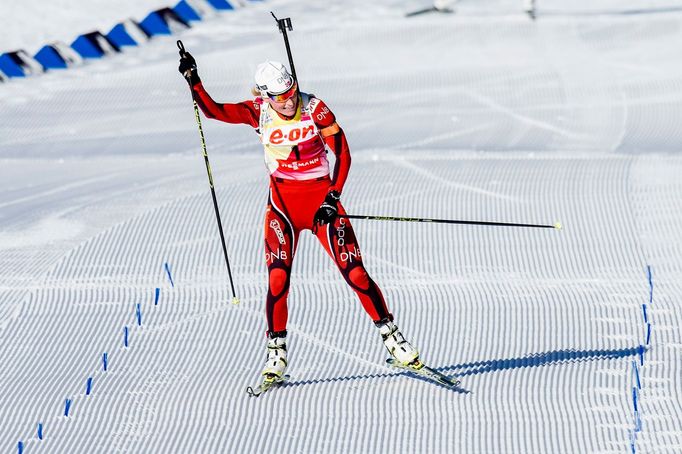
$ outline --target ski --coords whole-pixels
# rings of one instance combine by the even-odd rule
[[[392,367],[408,371],[449,388],[456,388],[460,385],[461,381],[455,377],[454,379],[440,372],[425,365],[419,360],[415,363],[408,365],[403,365],[393,358],[387,358],[386,363]]]
[[[265,377],[260,384],[255,387],[248,386],[246,390],[248,395],[251,397],[258,397],[266,392],[270,389],[287,381],[290,377],[289,375],[285,375],[280,378],[274,377]]]

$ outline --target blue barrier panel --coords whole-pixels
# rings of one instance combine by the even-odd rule
[[[100,58],[104,55],[104,51],[100,47],[95,45],[86,35],[80,35],[70,46],[84,58]]]
[[[67,63],[55,49],[50,45],[46,45],[37,52],[34,57],[45,69],[67,69]]]
[[[218,10],[232,10],[234,9],[232,5],[225,0],[207,0],[209,4]]]
[[[197,11],[194,10],[185,0],[181,0],[176,6],[171,9],[177,14],[178,18],[179,17],[186,22],[197,21],[202,20]]]
[[[68,67],[84,63],[82,57],[71,47],[65,43],[58,41],[50,43],[50,45],[66,63]]]
[[[19,63],[15,59],[11,54],[7,53],[0,55],[0,70],[9,77],[25,77],[26,75],[23,69]]]
[[[138,44],[130,35],[126,29],[124,24],[120,23],[113,27],[112,29],[106,36],[114,45],[120,48],[124,46],[137,46]]]
[[[79,53],[84,58],[100,58],[105,55],[118,52],[118,48],[103,35],[100,32],[96,31],[81,35],[72,43],[71,47]]]
[[[141,28],[150,36],[161,35],[171,35],[170,29],[166,23],[160,15],[156,11],[151,13],[144,18],[140,23]]]
[[[140,24],[141,28],[150,36],[159,35],[169,35],[191,27],[188,21],[176,13],[176,11],[170,8],[163,8],[150,13]]]

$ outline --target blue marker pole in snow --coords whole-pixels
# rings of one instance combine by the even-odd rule
[[[166,262],[164,265],[166,272],[172,287],[174,288],[174,282],[172,278],[171,270],[170,269],[170,265]]]
[[[39,440],[43,440],[43,425],[42,423],[38,423],[37,431],[37,435],[39,439]]]
[[[636,361],[633,360],[632,363],[634,369],[636,381],[638,389],[641,389],[641,385],[640,378],[638,370],[638,365],[637,367]]]
[[[632,454],[636,454],[636,446],[635,448],[636,435],[634,431],[629,431],[630,437],[630,442],[631,450]]]
[[[86,382],[86,395],[90,395],[92,390],[93,378],[89,376]]]
[[[648,323],[647,310],[647,306],[646,304],[642,304],[642,306],[644,321],[646,323]]]
[[[646,344],[649,345],[650,341],[651,334],[652,328],[652,327],[650,323],[649,324],[648,322],[647,327]]]
[[[637,393],[637,390],[634,386],[632,389],[632,395],[634,407],[635,414],[636,413],[638,412]]]
[[[72,401],[70,400],[72,399],[66,399],[65,402],[64,416],[67,417],[69,416],[69,413]]]
[[[102,357],[103,369],[106,373],[107,370],[108,364],[108,353],[104,352]]]
[[[156,288],[155,291],[155,298],[154,302],[155,306],[158,305],[159,298],[160,294],[160,288]]]
[[[142,318],[141,307],[139,303],[137,303],[136,308],[136,315],[138,326],[141,326],[142,324]]]
[[[640,362],[643,367],[644,361],[644,354],[645,350],[643,346],[641,344],[638,349],[638,353],[640,358]]]
[[[19,441],[18,444],[18,454],[22,454],[23,453],[24,445],[22,441]]]
[[[128,338],[129,334],[129,330],[127,326],[125,326],[124,329],[124,347],[128,348],[127,347],[129,346],[129,342]]]
[[[652,303],[653,297],[653,285],[652,270],[650,265],[647,265],[647,271],[648,279],[650,287],[650,298],[649,302]]]

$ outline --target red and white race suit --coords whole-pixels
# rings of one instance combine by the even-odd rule
[[[208,95],[201,82],[192,86],[198,105],[207,117],[234,124],[248,124],[257,131],[264,149],[266,166],[271,176],[270,190],[265,219],[265,256],[269,277],[269,286],[266,301],[266,315],[269,333],[285,333],[288,313],[287,303],[292,265],[300,232],[307,229],[313,230],[313,218],[328,192],[334,190],[341,194],[351,163],[350,153],[345,135],[336,122],[335,116],[322,100],[306,93],[299,93],[296,114],[291,117],[284,117],[273,109],[268,102],[260,97],[238,103],[217,103]],[[349,219],[337,218],[333,222],[318,229],[314,233],[336,264],[346,281],[357,294],[364,308],[374,321],[392,320],[381,291],[365,270],[359,246]],[[327,154],[328,149],[335,153],[336,163],[331,176]],[[343,206],[338,203],[338,214],[345,214]]]

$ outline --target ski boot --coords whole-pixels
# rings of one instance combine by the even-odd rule
[[[396,325],[392,321],[382,322],[377,325],[385,346],[392,357],[401,364],[407,366],[415,366],[417,367],[421,364],[419,360],[419,354],[418,350],[406,341]]]
[[[270,333],[267,345],[267,357],[266,364],[262,371],[265,381],[275,381],[280,380],[284,377],[284,373],[287,367],[286,331],[283,336],[279,333],[275,333],[276,338]]]

